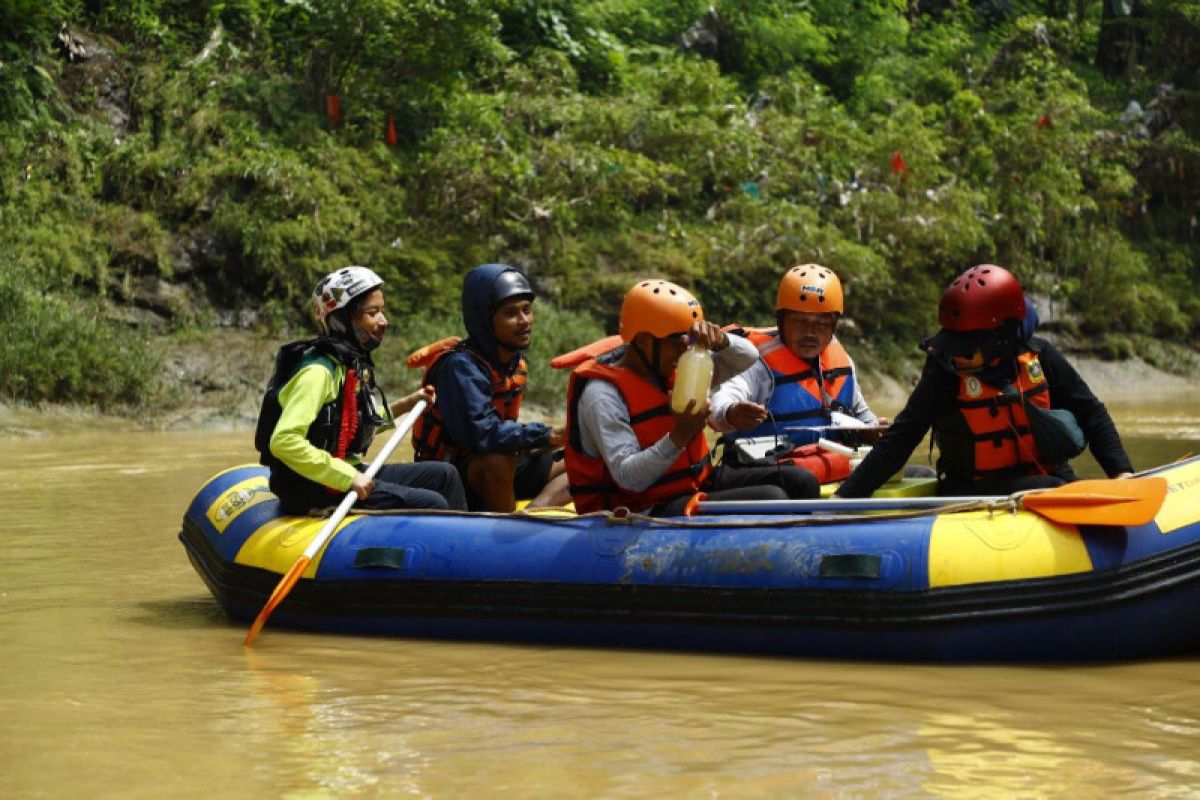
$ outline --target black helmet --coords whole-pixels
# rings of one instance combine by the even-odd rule
[[[515,268],[506,266],[504,270],[497,275],[492,285],[489,307],[493,314],[504,302],[514,297],[526,297],[532,300],[535,294],[528,280],[524,274]]]

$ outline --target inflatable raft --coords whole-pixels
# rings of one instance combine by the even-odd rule
[[[1084,662],[1141,659],[1200,652],[1200,457],[1144,473],[1164,477],[1168,494],[1151,522],[1137,526],[1060,524],[1027,510],[901,510],[872,513],[722,513],[658,520],[635,516],[402,512],[347,518],[271,618],[269,626],[366,634],[770,653],[809,657],[946,662]],[[195,568],[230,618],[248,624],[321,526],[322,519],[281,516],[262,467],[244,465],[216,475],[200,490],[186,513],[180,537]]]

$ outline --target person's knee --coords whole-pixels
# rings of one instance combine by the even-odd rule
[[[512,482],[515,472],[516,458],[515,454],[495,453],[488,453],[475,456],[471,461],[467,471],[473,484],[501,481]]]
[[[449,504],[445,496],[439,493],[430,492],[428,497],[422,497],[424,504],[422,507],[434,510],[449,510]]]
[[[782,489],[788,498],[795,499],[816,498],[820,492],[820,483],[814,474],[808,470],[794,465],[785,465],[781,470],[781,481]]]
[[[789,499],[789,495],[786,489],[782,486],[764,485],[758,489],[761,495],[760,499],[766,501],[773,501]]]
[[[430,489],[409,487],[396,487],[394,492],[395,500],[395,507],[402,508],[428,510],[445,510],[449,508],[448,500],[442,493]]]
[[[437,464],[437,468],[434,474],[442,486],[450,486],[456,484],[461,483],[461,479],[458,469],[448,462],[430,462]]]
[[[1034,489],[1047,489],[1065,485],[1066,481],[1060,477],[1052,475],[1039,475],[1025,480],[1019,491]]]

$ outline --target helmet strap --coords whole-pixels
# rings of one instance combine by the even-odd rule
[[[658,367],[661,362],[661,341],[656,337],[651,336],[652,343],[651,352],[651,357],[649,361],[636,342],[631,342],[631,348],[640,363],[656,386],[665,393],[667,393],[666,381],[661,377]]]
[[[347,339],[352,338],[348,335],[353,324],[349,321],[349,316],[343,307],[328,313],[325,318],[325,324],[326,330],[329,335],[334,337]]]

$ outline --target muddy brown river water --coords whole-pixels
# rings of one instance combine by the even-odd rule
[[[0,797],[176,798],[469,797],[760,797],[1007,797],[1196,796],[1200,791],[1200,659],[1069,667],[953,667],[874,664],[325,636],[270,629],[251,651],[241,647],[244,630],[225,619],[188,563],[175,534],[192,493],[216,470],[253,459],[249,432],[132,433],[77,424],[44,435],[0,437],[0,766]],[[1136,463],[1143,468],[1200,450],[1200,407],[1188,396],[1137,409],[1110,403]],[[1096,475],[1086,457],[1080,471]]]

